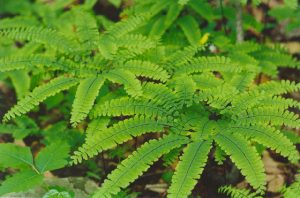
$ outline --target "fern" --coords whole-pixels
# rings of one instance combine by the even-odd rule
[[[92,137],[93,138],[88,139],[84,145],[76,151],[74,157],[72,155],[73,163],[77,163],[82,161],[82,159],[86,159],[92,157],[100,152],[104,150],[110,149],[114,147],[118,144],[121,144],[131,139],[132,137],[141,135],[148,132],[162,132],[164,128],[169,123],[162,121],[156,121],[153,119],[139,117],[136,117],[120,122],[108,128],[102,128],[101,132],[97,128]],[[94,127],[89,127],[90,132],[90,128],[95,129]],[[98,122],[95,123],[98,124]]]
[[[169,110],[159,106],[153,102],[145,100],[132,99],[125,97],[126,98],[116,99],[106,102],[103,104],[96,105],[93,111],[92,112],[92,117],[105,116],[110,116],[139,115],[143,115],[151,117],[171,115],[173,111],[169,111]]]
[[[210,152],[211,141],[204,141],[200,142],[194,142],[189,144],[186,148],[180,162],[179,163],[176,168],[175,174],[172,178],[172,183],[168,191],[170,197],[187,197],[191,192],[196,183],[200,176],[203,170],[208,157],[207,157],[209,150]]]
[[[161,82],[166,82],[166,81],[169,77],[168,73],[162,69],[158,66],[150,62],[135,60],[131,60],[127,62],[122,66],[118,68],[120,68],[125,69],[129,71],[138,76],[148,77],[153,79],[163,81]]]
[[[18,115],[24,114],[28,112],[36,106],[47,98],[59,92],[75,85],[78,83],[78,80],[74,78],[64,77],[59,77],[55,79],[54,79],[50,82],[49,83],[36,88],[28,95],[17,103],[10,111],[6,113],[3,119],[6,121],[17,116]]]
[[[111,81],[114,82],[122,84],[124,84],[124,87],[128,94],[134,97],[136,96],[140,96],[142,93],[142,88],[140,84],[140,83],[131,72],[125,70],[119,69],[114,69],[116,70],[112,70],[105,74],[105,77]]]
[[[261,198],[261,196],[259,196],[255,193],[251,193],[249,190],[245,189],[240,189],[234,188],[230,186],[224,186],[218,189],[219,194],[220,193],[225,194],[231,197],[232,198]]]
[[[226,128],[222,130],[225,132],[238,133],[247,137],[251,137],[259,143],[265,146],[275,150],[281,154],[283,156],[288,157],[291,161],[296,163],[299,159],[299,155],[294,146],[285,136],[276,129],[268,126],[261,125],[251,126],[235,125],[231,125]]]
[[[60,34],[56,31],[55,30],[38,27],[35,27],[32,26],[28,27],[23,27],[1,28],[0,30],[0,34],[1,36],[13,39],[26,40],[33,41],[39,43],[45,44],[46,46],[50,46],[54,48],[68,53],[76,51],[77,47],[77,44],[64,36]]]
[[[229,155],[232,160],[237,166],[237,167],[241,169],[242,174],[246,177],[247,181],[259,192],[262,193],[265,189],[265,175],[263,166],[262,162],[259,157],[254,148],[249,146],[248,142],[237,135],[230,135],[226,133],[222,133],[217,135],[216,140],[217,144]]]
[[[88,78],[81,81],[77,89],[75,99],[73,103],[71,115],[71,122],[74,126],[85,118],[91,109],[97,96],[100,89],[104,82],[104,79],[100,77],[91,77],[93,78]]]
[[[121,189],[126,187],[134,180],[146,170],[148,169],[151,164],[164,154],[177,147],[183,144],[187,143],[187,139],[183,137],[173,135],[169,135],[159,140],[152,140],[148,143],[146,143],[125,160],[110,174],[109,174],[107,179],[105,180],[100,189],[95,192],[94,197],[112,197],[112,194],[115,194],[121,190]]]

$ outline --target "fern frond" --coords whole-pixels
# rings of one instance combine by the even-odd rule
[[[289,92],[295,92],[300,91],[300,83],[296,84],[297,83],[286,80],[284,80],[279,82],[277,81],[270,81],[260,85],[257,88],[257,90],[262,92],[265,94],[276,95],[285,94]]]
[[[142,51],[153,48],[156,46],[157,46],[157,41],[147,37],[141,34],[127,34],[117,39],[117,41],[114,41],[119,45],[117,46],[121,47],[129,48],[137,50]]]
[[[75,99],[72,106],[71,117],[71,122],[73,126],[75,126],[81,121],[85,118],[91,109],[97,96],[100,89],[103,84],[105,79],[101,77],[90,77],[92,78],[87,78],[82,80],[79,85],[76,92]]]
[[[111,70],[105,74],[104,75],[107,79],[111,81],[116,83],[123,84],[124,86],[125,91],[130,95],[134,97],[142,95],[142,88],[140,82],[136,79],[135,75],[128,71],[121,69],[113,69],[115,70]]]
[[[92,50],[97,48],[97,46],[100,37],[97,24],[94,16],[93,16],[89,13],[81,11],[83,10],[78,10],[80,11],[76,12],[76,32],[78,36],[80,42],[84,47],[87,50]]]
[[[175,93],[179,99],[177,103],[178,103],[179,108],[186,106],[188,107],[192,105],[193,104],[194,96],[196,89],[196,84],[191,78],[187,78],[184,76],[185,77],[181,77],[173,78],[171,82],[172,85],[170,85],[175,87]]]
[[[144,24],[149,16],[145,15],[133,16],[126,19],[124,19],[121,21],[112,26],[111,27],[110,29],[105,32],[105,35],[107,35],[111,36],[115,38],[119,38],[134,30]]]
[[[241,171],[241,173],[245,176],[247,181],[256,189],[260,192],[265,191],[265,177],[264,168],[262,162],[255,149],[249,145],[247,141],[240,136],[227,133],[220,133],[216,136],[215,140],[220,147],[224,150],[226,154],[230,156],[231,159]]]
[[[90,138],[93,138],[95,134],[100,133],[103,131],[107,129],[107,125],[108,125],[110,120],[109,118],[101,117],[102,118],[93,119],[89,124],[86,130],[86,141],[89,141]]]
[[[142,100],[138,100],[130,98],[125,97],[120,99],[115,99],[108,101],[103,104],[96,105],[91,115],[94,118],[100,116],[119,116],[124,115],[143,115],[151,117],[155,117],[158,116],[162,117],[173,114],[171,113],[173,112],[169,110],[159,106],[154,102],[152,101]]]
[[[231,197],[232,198],[262,198],[262,197],[257,195],[257,193],[251,193],[250,190],[246,189],[241,189],[235,188],[231,186],[222,186],[224,187],[220,187],[218,190],[219,193],[225,194]]]
[[[22,27],[4,28],[0,28],[0,36],[5,37],[13,39],[17,39],[33,41],[39,43],[45,44],[46,46],[50,46],[60,51],[69,53],[77,50],[77,44],[73,41],[69,39],[55,30],[41,27],[36,27],[33,26],[29,27]]]
[[[61,76],[63,77],[59,77],[52,80],[48,83],[40,86],[36,88],[24,98],[21,100],[11,109],[5,114],[3,120],[6,121],[10,120],[10,119],[28,112],[36,106],[47,98],[56,94],[57,93],[67,89],[77,84],[78,80],[74,78]]]
[[[164,154],[177,147],[188,142],[187,138],[180,136],[173,135],[169,135],[159,140],[151,140],[147,143],[142,146],[130,156],[121,163],[112,173],[108,175],[108,178],[104,182],[99,190],[98,189],[92,197],[105,197],[110,198],[114,194],[118,193],[121,189],[126,187],[146,170],[148,169],[151,164]]]
[[[204,47],[202,46],[188,46],[183,49],[172,54],[168,57],[166,59],[163,65],[163,67],[169,71],[172,70],[177,70],[177,68],[179,68],[183,65],[187,63],[188,63],[189,59],[190,61],[194,55],[199,51],[204,49]]]
[[[242,112],[238,115],[237,116],[233,116],[233,120],[234,120],[239,123],[245,125],[254,124],[269,123],[271,122],[272,124],[280,126],[284,124],[284,125],[296,128],[300,128],[300,120],[298,119],[298,115],[295,114],[291,112],[283,110],[282,108],[278,109],[270,107],[259,107],[257,108]]]
[[[241,71],[241,67],[237,66],[236,64],[231,62],[229,58],[227,58],[219,56],[213,56],[211,57],[201,57],[192,59],[189,64],[187,64],[183,66],[178,69],[177,74],[189,74],[194,73],[211,71],[230,72],[237,72]]]
[[[183,155],[181,156],[180,161],[177,166],[174,174],[172,178],[172,183],[168,191],[168,197],[180,198],[183,197],[188,197],[195,185],[200,177],[206,163],[211,146],[212,141],[202,141],[200,142],[194,142],[189,144],[184,151]]]
[[[176,103],[178,99],[173,91],[166,86],[162,84],[151,83],[147,83],[143,85],[143,96],[154,101],[158,104],[163,106],[164,108],[169,109],[173,111],[176,109],[178,109],[176,105]]]
[[[215,77],[212,73],[202,73],[204,74],[197,75],[193,75],[191,76],[193,80],[196,84],[197,88],[202,89],[209,89],[213,87],[217,87],[223,84],[223,80],[220,79]]]
[[[167,126],[167,122],[160,120],[156,120],[148,118],[140,117],[135,117],[133,118],[119,122],[111,127],[104,129],[93,134],[93,138],[88,139],[83,146],[78,149],[78,151],[75,151],[72,157],[74,163],[80,163],[83,159],[87,159],[92,157],[104,150],[110,149],[114,147],[118,144],[121,144],[129,140],[133,137],[141,135],[145,133],[152,132],[162,132],[165,126]]]
[[[249,137],[255,140],[259,143],[274,150],[279,153],[283,156],[289,158],[289,160],[295,163],[299,160],[299,155],[297,150],[291,141],[284,136],[280,131],[274,128],[269,126],[259,125],[250,126],[234,125],[230,125],[224,129],[221,129],[225,132],[229,132],[233,133],[238,134],[238,133],[247,137]]]
[[[138,76],[142,76],[147,77],[164,82],[166,82],[169,77],[169,75],[167,72],[157,65],[152,63],[153,62],[138,60],[129,60],[131,61],[127,61],[125,64],[117,68],[123,68],[121,69],[127,70]]]

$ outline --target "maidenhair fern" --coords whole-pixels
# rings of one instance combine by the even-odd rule
[[[235,44],[226,37],[215,34],[210,40],[208,32],[200,30],[197,19],[211,21],[213,17],[208,3],[203,1],[190,0],[136,1],[136,5],[123,11],[121,22],[105,24],[100,16],[94,16],[91,10],[96,1],[88,1],[70,8],[63,14],[46,18],[38,26],[8,21],[0,30],[0,37],[6,39],[10,46],[15,46],[15,42],[20,43],[23,47],[9,51],[7,55],[0,57],[0,72],[6,74],[10,72],[21,71],[31,75],[44,75],[38,86],[19,100],[4,116],[3,120],[7,122],[31,111],[48,98],[64,91],[75,89],[75,94],[69,114],[65,113],[74,128],[82,122],[87,125],[85,142],[71,155],[71,164],[75,165],[128,141],[147,133],[156,133],[156,138],[144,143],[117,166],[93,195],[93,197],[111,197],[127,187],[161,157],[177,150],[175,154],[180,156],[168,192],[169,197],[188,197],[200,178],[212,150],[216,149],[214,153],[215,160],[220,164],[229,157],[256,192],[257,196],[263,195],[266,188],[266,176],[263,164],[254,143],[258,143],[271,149],[295,163],[299,162],[299,154],[294,144],[281,130],[285,128],[299,128],[300,124],[299,116],[291,111],[290,107],[299,108],[300,104],[295,100],[285,98],[284,94],[300,91],[300,84],[295,82],[270,80],[262,83],[255,83],[261,74],[275,77],[279,66],[296,67],[299,63],[283,50],[249,42]],[[27,188],[13,186],[13,182],[21,183],[27,179],[31,179],[26,185],[33,186],[41,183],[43,172],[61,167],[66,164],[68,146],[56,144],[48,146],[34,158],[27,148],[14,147],[9,144],[0,145],[0,166],[22,168],[22,172],[16,174],[1,184],[0,195],[5,194],[11,190],[20,191]],[[234,190],[228,187],[219,190],[237,196],[250,194],[250,192]],[[212,41],[220,52],[216,55],[209,50]],[[34,44],[31,53],[16,52]],[[0,125],[0,132],[9,128],[18,132],[12,125]],[[195,10],[195,15],[188,15],[187,9]],[[6,155],[13,151],[14,157]],[[39,18],[34,18],[37,24]],[[281,60],[278,64],[274,60]]]

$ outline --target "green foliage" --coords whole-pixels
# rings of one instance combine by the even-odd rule
[[[282,48],[250,41],[235,44],[235,30],[225,35],[216,29],[220,30],[219,23],[227,19],[228,28],[234,29],[234,9],[231,3],[225,3],[222,12],[205,0],[156,0],[137,1],[121,13],[122,20],[114,23],[94,12],[93,7],[99,2],[91,0],[80,3],[57,1],[33,3],[29,1],[20,5],[21,9],[11,10],[15,3],[7,3],[0,10],[19,15],[0,21],[0,71],[4,78],[9,77],[18,94],[18,102],[4,116],[3,120],[16,122],[0,125],[0,133],[11,133],[16,138],[23,138],[27,135],[37,133],[43,136],[42,142],[47,144],[34,159],[28,147],[22,147],[9,143],[0,145],[0,165],[5,168],[9,167],[21,170],[3,182],[0,188],[0,194],[26,190],[42,182],[44,172],[64,167],[68,163],[70,144],[74,151],[70,164],[75,165],[96,156],[100,153],[112,149],[137,137],[154,132],[155,136],[147,135],[141,146],[122,161],[110,174],[98,190],[91,196],[96,197],[112,197],[122,195],[121,191],[126,188],[162,156],[169,165],[180,159],[175,169],[168,192],[168,197],[188,197],[200,178],[208,159],[214,158],[220,164],[229,156],[232,161],[256,192],[254,196],[263,196],[266,186],[265,172],[262,161],[253,143],[257,143],[271,149],[295,163],[299,162],[299,154],[295,146],[296,138],[287,137],[282,131],[299,128],[300,124],[299,116],[291,111],[290,106],[298,110],[300,106],[299,101],[284,97],[289,93],[300,91],[300,84],[286,80],[276,81],[279,67],[298,68],[300,63]],[[60,93],[58,102],[45,102],[49,109],[59,110],[64,120],[70,119],[70,124],[83,132],[86,125],[84,143],[81,135],[74,137],[69,136],[73,129],[69,129],[66,122],[56,123],[45,130],[18,120],[19,116],[31,112],[43,102]],[[261,31],[261,25],[253,17],[245,15],[244,30]],[[249,190],[237,190],[230,187],[225,187],[220,190],[234,197],[251,197]],[[294,0],[285,4],[292,8],[297,8]],[[260,76],[268,76],[268,82],[260,82]],[[121,5],[120,1],[110,1],[117,7]],[[38,116],[37,121],[45,119]],[[258,0],[252,3],[258,6]]]

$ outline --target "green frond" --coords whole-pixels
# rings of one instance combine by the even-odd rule
[[[261,45],[260,45],[257,43],[249,41],[243,41],[245,42],[235,44],[235,45],[230,46],[229,50],[234,52],[235,51],[240,53],[244,53],[245,54],[257,51],[261,49]]]
[[[235,188],[231,186],[222,186],[224,187],[220,187],[218,190],[219,193],[228,195],[229,196],[232,198],[262,198],[262,196],[258,196],[257,193],[251,193],[250,190],[246,189],[241,189]]]
[[[232,79],[231,78],[229,83],[233,86],[238,90],[241,91],[245,91],[253,82],[256,74],[254,73],[252,73],[248,72],[250,73],[243,72],[243,74],[235,74]]]
[[[211,146],[212,141],[202,141],[200,142],[194,142],[189,144],[184,150],[184,152],[180,159],[180,161],[177,166],[174,174],[172,178],[172,183],[168,191],[168,197],[177,198],[188,197],[191,193],[192,190],[196,184],[198,179],[199,179],[206,163]]]
[[[16,91],[16,93],[18,100],[22,99],[29,91],[30,87],[30,82],[31,78],[26,70],[20,70],[18,71],[13,71],[9,72],[9,77],[10,77],[14,87]]]
[[[113,69],[115,70],[111,70],[105,74],[104,75],[107,79],[115,83],[118,83],[124,85],[124,88],[126,92],[130,95],[134,97],[142,95],[142,88],[140,83],[136,78],[134,74],[129,71],[122,69]]]
[[[139,76],[148,77],[153,79],[163,81],[161,82],[166,82],[169,77],[169,75],[167,72],[157,65],[153,63],[148,61],[136,60],[129,60],[131,61],[127,61],[125,64],[118,68],[130,71],[131,72],[137,76]]]
[[[150,99],[154,101],[158,104],[163,106],[164,108],[169,109],[173,111],[176,109],[178,109],[176,105],[176,102],[178,99],[173,91],[163,84],[149,83],[149,82],[143,85],[143,96],[148,99]]]
[[[298,119],[298,115],[295,114],[291,112],[283,110],[282,108],[278,109],[270,107],[259,107],[254,109],[250,109],[246,111],[244,111],[237,115],[232,118],[236,122],[244,125],[257,124],[270,123],[270,121],[273,125],[277,125],[279,126],[283,125],[298,128],[300,127],[300,120]]]
[[[12,118],[16,118],[14,117],[19,116],[28,112],[36,106],[47,98],[56,94],[57,93],[67,89],[77,84],[78,80],[74,78],[61,76],[52,80],[46,84],[40,86],[36,88],[24,98],[21,100],[5,114],[3,120],[6,121],[10,120]]]
[[[115,170],[110,174],[109,174],[107,179],[105,180],[100,189],[97,190],[93,196],[93,197],[97,197],[110,198],[114,194],[118,193],[122,188],[125,188],[139,176],[150,167],[153,162],[158,160],[162,155],[179,146],[188,142],[187,138],[180,136],[173,135],[169,135],[159,140],[151,140],[143,145],[131,155],[126,159],[119,164]]]
[[[199,101],[206,102],[212,107],[219,109],[223,109],[231,102],[238,92],[239,91],[235,88],[226,84],[222,84],[221,86],[210,88],[212,89],[207,89],[200,91],[198,96],[196,97],[196,101]]]
[[[115,38],[119,38],[136,29],[145,23],[147,19],[149,16],[145,14],[146,15],[133,16],[126,19],[124,19],[119,22],[118,22],[111,26],[111,28],[106,31],[105,34],[111,36]]]
[[[83,45],[86,50],[91,50],[96,49],[99,41],[100,36],[99,33],[97,23],[94,16],[89,13],[78,10],[80,11],[76,12],[76,32],[78,36],[80,43]]]
[[[188,61],[192,59],[197,52],[204,49],[204,47],[195,45],[196,46],[188,46],[181,50],[177,51],[169,56],[170,57],[167,57],[163,65],[163,67],[169,71],[172,70],[177,70],[177,68],[181,68],[181,66],[188,63]]]
[[[100,133],[105,130],[106,130],[110,120],[109,118],[101,117],[100,118],[94,119],[90,122],[86,130],[86,141],[90,141],[89,140],[91,137],[93,140],[94,135],[98,133]]]
[[[276,95],[285,94],[289,92],[295,92],[300,91],[300,83],[297,84],[297,83],[286,80],[284,80],[279,82],[277,81],[271,81],[261,84],[256,88],[257,90],[263,92],[261,93],[272,95]]]
[[[171,82],[170,81],[171,86],[174,86],[175,88],[175,93],[178,98],[178,103],[177,101],[179,108],[186,106],[188,107],[192,105],[194,100],[194,96],[196,89],[196,83],[191,79],[193,78],[187,78],[185,76],[181,77],[173,78]]]
[[[76,43],[65,36],[61,34],[55,30],[41,27],[37,27],[32,26],[28,27],[22,27],[4,28],[0,28],[0,36],[18,40],[26,40],[33,41],[39,43],[45,44],[46,46],[50,46],[60,51],[69,53],[77,50],[77,45]]]
[[[83,159],[87,159],[92,157],[96,155],[104,150],[110,149],[131,139],[136,136],[151,132],[162,132],[164,128],[168,125],[166,121],[160,120],[156,120],[148,118],[140,117],[135,117],[133,118],[119,122],[111,127],[105,129],[101,128],[94,132],[92,138],[87,139],[83,146],[82,146],[76,151],[72,157],[74,163],[80,163]]]
[[[90,78],[82,79],[77,89],[74,102],[73,102],[71,114],[71,122],[73,126],[75,126],[81,121],[86,118],[92,107],[97,96],[99,91],[103,84],[105,79],[102,78],[104,77],[92,77]]]
[[[213,87],[217,87],[223,84],[223,80],[215,77],[212,73],[202,73],[204,74],[194,75],[191,76],[193,80],[196,84],[197,88],[201,90],[202,89],[209,89]]]
[[[226,153],[219,147],[221,146],[216,145],[216,148],[214,154],[214,158],[218,165],[222,165],[223,163],[226,159]]]
[[[192,59],[189,64],[187,64],[183,66],[178,69],[177,74],[188,74],[195,73],[212,71],[229,72],[237,72],[241,71],[242,68],[234,63],[232,63],[230,59],[220,56],[213,56],[211,57],[200,57]]]
[[[97,104],[93,110],[91,116],[94,118],[100,116],[114,116],[135,115],[144,115],[148,117],[155,117],[157,116],[164,117],[172,114],[172,111],[159,106],[155,102],[146,100],[141,100],[130,98],[124,97],[126,98],[115,99],[108,101],[103,104]]]
[[[297,101],[290,98],[284,98],[280,96],[275,96],[271,98],[270,97],[266,97],[262,99],[261,99],[259,104],[263,106],[269,106],[274,108],[278,108],[287,109],[291,107],[295,108],[300,109],[300,102]]]
[[[115,41],[119,47],[123,47],[127,48],[134,49],[137,51],[143,51],[156,47],[158,43],[158,41],[152,39],[145,36],[141,34],[127,34],[117,39],[117,41]]]
[[[44,66],[52,70],[60,70],[68,72],[71,74],[75,75],[84,76],[84,77],[89,76],[94,76],[97,71],[98,70],[90,69],[85,67],[83,68],[79,65],[72,61],[68,59],[61,58],[61,59],[52,56],[36,55],[30,55],[22,56],[24,55],[19,55],[17,56],[8,56],[0,59],[0,72],[4,72],[9,71],[25,69],[32,69],[35,67],[44,67]]]
[[[241,173],[245,176],[247,181],[256,189],[260,192],[265,191],[265,176],[263,164],[255,149],[251,147],[247,141],[240,136],[227,133],[221,133],[216,136],[215,140],[220,147],[224,150],[226,154],[230,156],[231,159],[241,171]]]
[[[237,125],[230,125],[224,129],[221,130],[225,132],[230,132],[236,134],[240,134],[244,136],[249,137],[253,139],[257,142],[281,154],[282,156],[287,157],[291,161],[295,163],[299,160],[299,156],[298,152],[296,148],[291,141],[287,138],[278,130],[270,126],[260,125],[249,126]]]
[[[188,3],[190,1],[188,0],[178,0],[178,2],[180,5],[184,5]]]

